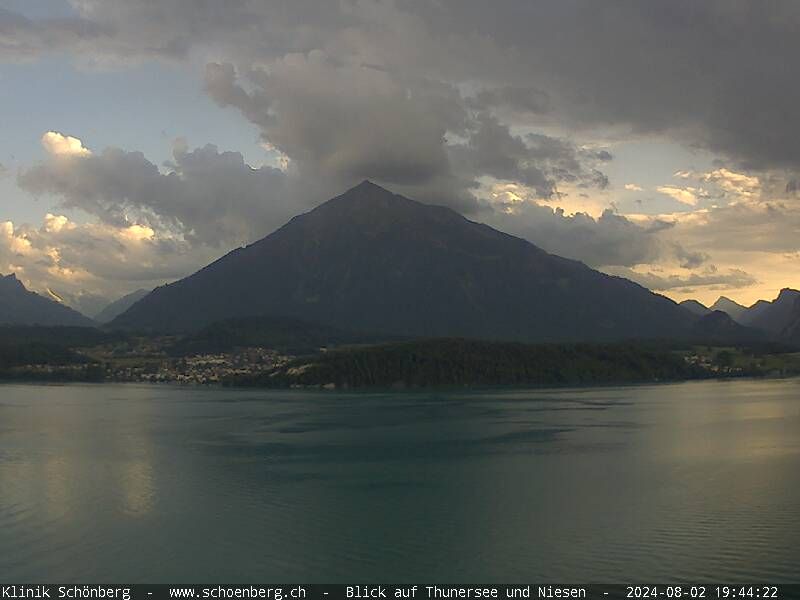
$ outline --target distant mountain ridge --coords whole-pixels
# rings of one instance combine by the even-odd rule
[[[688,310],[694,314],[698,316],[704,316],[709,314],[713,312],[712,310],[696,300],[690,299],[689,300],[685,300],[679,303],[679,305]]]
[[[421,337],[455,336],[524,341],[597,340],[689,336],[697,317],[670,300],[625,279],[600,273],[579,262],[552,255],[524,240],[468,220],[449,208],[422,204],[390,192],[369,182],[365,182],[293,220],[261,240],[233,251],[189,277],[154,290],[110,323],[114,327],[191,332],[220,319],[258,315],[283,315],[348,330]]]
[[[93,326],[93,321],[76,311],[55,301],[30,291],[18,280],[15,274],[5,275],[0,275],[0,324],[8,325]]]
[[[781,332],[781,337],[786,340],[793,343],[800,344],[800,298],[796,298],[792,311],[792,312],[785,327]]]
[[[783,288],[774,301],[760,300],[749,307],[745,307],[722,295],[708,310],[708,315],[713,311],[721,311],[728,315],[739,324],[751,330],[757,330],[768,334],[775,339],[800,341],[800,291],[789,288]],[[704,306],[695,300],[682,301],[680,305],[696,314],[700,314]]]
[[[794,316],[795,305],[800,296],[800,292],[789,288],[783,288],[777,298],[771,302],[757,303],[742,316],[741,322],[746,325],[776,334],[780,334],[791,322]]]
[[[736,321],[739,322],[742,316],[747,310],[747,308],[724,296],[720,296],[716,302],[708,308],[711,311],[720,311],[727,314]]]
[[[139,289],[116,300],[110,303],[106,306],[95,316],[95,320],[99,323],[103,324],[109,322],[127,310],[135,303],[149,293],[149,290]]]
[[[108,303],[108,299],[100,295],[85,291],[73,293],[47,288],[46,297],[70,308],[94,320],[96,316]]]
[[[693,326],[694,337],[707,343],[730,343],[760,341],[768,337],[766,333],[760,330],[745,326],[737,322],[726,312],[716,309],[701,317]]]

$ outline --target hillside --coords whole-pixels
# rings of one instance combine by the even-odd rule
[[[170,354],[178,356],[229,352],[237,348],[263,347],[292,354],[316,352],[322,347],[361,343],[373,343],[387,340],[387,336],[377,336],[346,331],[293,318],[265,316],[254,316],[229,319],[210,324],[197,332],[186,336],[170,348]]]
[[[14,274],[4,276],[0,275],[0,324],[18,325],[79,326],[92,326],[93,322],[88,318],[74,310],[57,302],[27,290]]]
[[[95,320],[99,323],[108,323],[127,310],[134,304],[148,294],[149,290],[139,289],[116,300],[110,303],[106,306],[96,315]]]
[[[689,335],[695,317],[672,301],[627,280],[600,273],[579,262],[552,255],[526,241],[468,220],[448,208],[421,204],[366,182],[298,217],[253,245],[235,250],[191,276],[153,291],[112,322],[113,327],[166,331],[194,331],[221,319],[258,315],[283,315],[342,329],[418,337],[456,336],[523,341],[606,340]]]
[[[718,310],[709,313],[698,320],[693,327],[693,338],[706,343],[727,343],[748,342],[765,340],[768,336],[765,332],[742,325],[734,320],[730,315],[722,311]]]
[[[800,291],[786,288],[781,290],[777,298],[771,302],[762,302],[758,303],[748,310],[741,322],[751,327],[775,334],[781,334],[792,322],[796,315],[796,304],[800,296]]]
[[[781,332],[781,338],[790,343],[800,345],[800,298],[795,300],[792,311],[787,320],[787,323]]]
[[[697,300],[689,299],[690,300],[685,300],[679,303],[679,305],[689,311],[693,314],[699,316],[704,316],[709,314],[713,311],[698,301]]]

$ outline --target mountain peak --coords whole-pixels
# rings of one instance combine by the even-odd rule
[[[4,276],[0,275],[0,324],[33,325],[68,325],[89,326],[93,323],[84,316],[68,307],[26,289],[24,285],[14,274]]]
[[[185,279],[156,289],[114,320],[111,326],[169,331],[195,330],[217,320],[258,315],[278,315],[348,330],[417,337],[451,336],[536,341],[571,340],[603,340],[688,334],[694,318],[670,300],[653,294],[634,283],[594,271],[581,263],[551,255],[524,240],[467,219],[450,208],[416,202],[366,181],[292,220],[272,234],[244,248],[232,252]]]
[[[779,294],[776,301],[781,300],[794,299],[800,296],[800,291],[788,287],[780,290]]]
[[[4,275],[0,274],[0,284],[2,284],[8,288],[25,288],[21,281],[17,278],[15,272],[8,275]]]
[[[714,304],[710,308],[713,310],[723,310],[719,307],[727,306],[730,307],[734,307],[743,309],[746,308],[735,301],[726,296],[720,296]]]
[[[341,229],[358,228],[375,233],[401,229],[405,227],[421,227],[423,223],[466,221],[461,215],[447,207],[425,204],[394,193],[365,179],[360,184],[325,202],[299,218],[313,229],[333,227],[342,235]]]
[[[334,199],[341,198],[357,198],[390,199],[394,199],[398,201],[412,202],[418,204],[420,203],[406,198],[368,180],[364,180],[356,186],[350,188]]]
[[[710,314],[712,311],[707,307],[698,301],[693,299],[688,299],[681,302],[680,301],[680,305],[694,314],[700,316],[704,316]]]
[[[341,194],[320,205],[316,210],[323,209],[328,206],[341,206],[345,204],[356,205],[360,207],[365,207],[371,205],[379,206],[385,208],[393,204],[420,204],[416,202],[394,193],[368,180],[365,180],[355,186],[350,188]]]
[[[739,320],[747,309],[743,306],[725,296],[720,296],[716,302],[710,307],[709,307],[711,311],[721,311],[726,313],[735,320]]]
[[[384,188],[374,183],[368,179],[364,179],[350,190],[359,189],[377,189],[385,191],[389,191]]]
[[[360,183],[350,188],[336,198],[348,198],[356,196],[372,195],[377,196],[396,197],[397,195],[383,187],[372,182],[372,181],[365,179]]]

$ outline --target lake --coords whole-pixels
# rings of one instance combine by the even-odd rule
[[[0,385],[0,582],[278,582],[415,583],[534,582],[716,582],[780,583],[800,580],[800,380],[744,380],[610,388],[385,394],[247,390],[133,385]]]

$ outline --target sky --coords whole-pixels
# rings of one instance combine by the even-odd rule
[[[800,84],[792,65],[800,50],[800,5],[792,0],[763,3],[728,0],[599,3],[592,0],[335,0],[0,0],[0,274],[15,273],[31,290],[50,292],[88,314],[124,294],[184,277],[232,249],[265,236],[291,218],[367,179],[422,202],[447,205],[471,218],[524,238],[548,251],[633,280],[678,301],[693,297],[709,305],[721,294],[748,305],[800,283]]]

